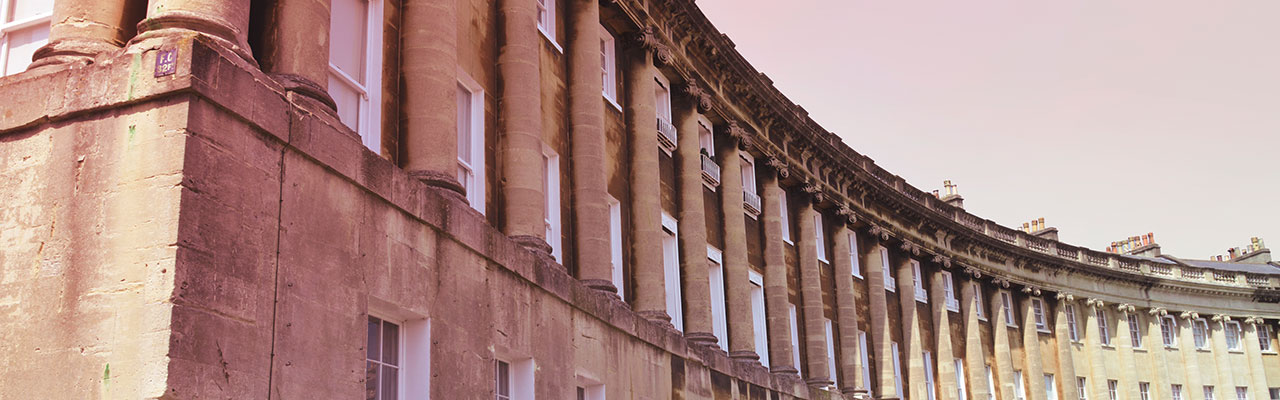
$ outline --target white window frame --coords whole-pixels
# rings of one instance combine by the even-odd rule
[[[1255,324],[1255,329],[1256,329],[1259,341],[1260,351],[1264,353],[1275,353],[1271,341],[1272,331],[1271,326],[1261,322]]]
[[[901,397],[907,397],[903,390],[902,372],[900,358],[899,346],[897,342],[891,342],[892,365],[893,369],[893,375],[896,394]]]
[[[717,339],[717,345],[722,349],[728,352],[728,337],[725,284],[724,275],[723,255],[722,251],[710,245],[707,245],[708,273],[708,280],[710,289],[711,314],[713,321],[713,334]]]
[[[617,72],[616,39],[608,29],[601,25],[600,30],[602,70],[602,94],[609,104],[619,110],[622,110],[617,100]]]
[[[933,359],[930,351],[923,351],[922,354],[924,365],[924,380],[926,392],[926,400],[937,400],[933,368]]]
[[[622,219],[621,204],[619,200],[610,195],[607,200],[609,208],[610,218],[611,272],[611,278],[614,285],[620,298],[625,299],[624,259],[623,254],[622,231]]]
[[[679,257],[678,234],[678,222],[670,215],[663,211],[661,215],[661,223],[664,231],[662,240],[663,244],[664,281],[666,296],[666,309],[676,330],[683,333],[683,312]]]
[[[959,312],[959,300],[956,295],[952,274],[948,271],[940,271],[940,276],[942,280],[944,292],[945,304],[946,309],[953,312]]]
[[[770,367],[769,349],[765,300],[763,281],[763,275],[753,270],[748,270],[748,280],[751,285],[750,299],[755,346],[754,347],[761,363],[766,368]]]
[[[1223,323],[1224,331],[1224,335],[1228,351],[1240,351],[1242,348],[1241,344],[1242,334],[1240,323],[1237,321],[1226,321]]]
[[[1142,349],[1144,343],[1142,338],[1140,322],[1141,323],[1139,316],[1135,313],[1126,313],[1126,320],[1129,326],[1129,331],[1131,338],[1131,345],[1136,349]]]
[[[858,335],[859,355],[861,366],[862,381],[869,394],[871,394],[871,377],[867,336],[865,331],[857,331]]]
[[[1067,320],[1069,339],[1073,342],[1080,342],[1080,338],[1078,328],[1078,323],[1075,304],[1064,304],[1064,313]]]
[[[46,26],[43,40],[32,41],[31,46],[38,49],[48,43],[51,28],[52,6],[52,0],[38,0],[34,2],[42,2],[46,1],[49,6],[49,10],[45,12],[40,12],[28,17],[8,22],[10,9],[14,7],[14,3],[21,0],[0,0],[0,77],[24,72],[33,60],[19,60],[15,63],[12,59],[10,38],[12,33],[42,25]],[[16,63],[22,63],[22,70],[9,74],[5,73],[11,65],[19,65]]]
[[[824,327],[828,373],[832,383],[830,387],[835,388],[839,388],[839,380],[837,370],[835,352],[835,334],[832,320],[828,318],[824,318]]]
[[[672,89],[670,84],[663,74],[658,73],[654,75],[655,85],[655,109],[656,117],[670,124],[674,127],[674,123],[672,113]],[[673,135],[672,141],[678,149],[679,143],[678,139],[680,134],[678,129],[672,129]],[[670,157],[674,152],[659,144],[659,148]]]
[[[713,125],[710,122],[704,115],[698,114],[696,119],[698,124],[698,132],[700,151],[706,151],[708,156],[713,159],[716,154]]]
[[[783,190],[779,197],[779,209],[781,220],[783,241],[788,244],[795,245],[791,235],[791,230],[789,220],[789,209],[786,190]]]
[[[955,358],[953,362],[954,365],[955,379],[957,386],[957,399],[963,400],[968,398],[967,393],[967,386],[964,371],[964,360],[961,358]]]
[[[560,178],[560,156],[549,146],[543,143],[542,150],[544,169],[544,218],[546,241],[552,248],[551,254],[556,261],[563,262],[562,243],[563,230],[561,213]]]
[[[1022,370],[1014,370],[1014,392],[1016,400],[1027,400],[1027,396],[1026,387]]]
[[[928,294],[924,287],[924,279],[920,263],[914,259],[909,260],[912,270],[913,285],[915,301],[927,304],[928,302]]]
[[[856,232],[850,230],[847,236],[849,244],[849,255],[851,270],[851,275],[859,279],[865,279],[862,274],[860,262],[858,243]]]
[[[1107,380],[1108,400],[1118,400],[1118,380]]]
[[[587,378],[579,374],[578,379],[577,390],[579,391],[577,399],[580,400],[606,400],[606,390],[605,385],[594,379]]]
[[[402,397],[397,394],[403,393],[406,388],[405,381],[405,363],[408,353],[406,349],[406,328],[403,320],[392,318],[388,318],[376,313],[370,313],[366,319],[379,319],[378,326],[379,360],[368,359],[368,349],[366,349],[366,365],[371,362],[378,365],[378,376],[380,380],[382,376],[382,366],[390,366],[396,369],[396,396],[392,398],[383,398],[381,382],[376,383],[378,393],[374,396],[381,400],[396,400]],[[383,349],[386,344],[383,333],[386,324],[395,325],[397,330],[396,337],[397,352],[396,350],[397,364],[387,364],[383,358]],[[366,333],[366,344],[369,337]]]
[[[1203,400],[1215,400],[1215,389],[1213,385],[1204,385],[1203,388]]]
[[[536,20],[538,30],[554,47],[558,52],[563,53],[563,50],[556,39],[556,0],[535,0],[537,11]]]
[[[1036,330],[1041,333],[1049,333],[1045,312],[1044,301],[1040,298],[1032,298],[1031,301],[1034,321]]]
[[[1139,382],[1139,390],[1140,400],[1150,400],[1150,382]]]
[[[985,364],[985,373],[987,380],[987,384],[988,400],[995,400],[996,396],[996,387],[995,389],[992,367],[990,364]]]
[[[1095,310],[1095,317],[1097,320],[1100,337],[1100,342],[1102,346],[1112,346],[1108,321],[1105,310],[1101,307],[1097,307]]]
[[[1054,374],[1044,374],[1044,380],[1047,400],[1058,400],[1057,390],[1056,385],[1056,380]]]
[[[462,160],[460,153],[458,160],[461,174],[466,173],[469,178],[461,182],[464,186],[467,200],[471,207],[481,213],[485,214],[486,187],[485,158],[484,90],[482,86],[459,68],[457,72],[459,91],[466,91],[470,99],[469,105],[470,111],[467,116],[467,122],[470,132],[466,134],[469,143],[471,163]],[[460,114],[458,125],[460,135],[464,125]]]
[[[982,292],[982,287],[980,283],[976,282],[970,282],[974,290],[974,306],[979,320],[984,322],[988,320],[985,310],[985,301]]]
[[[791,337],[791,344],[794,367],[799,370],[801,366],[801,361],[799,348],[798,327],[798,314],[796,305],[792,303],[788,303],[789,309],[789,318]]]
[[[1077,377],[1077,384],[1078,394],[1079,400],[1088,400],[1087,379],[1086,377]]]
[[[1200,318],[1192,320],[1192,326],[1194,346],[1198,350],[1207,350],[1209,347],[1209,330],[1207,320],[1203,318]]]
[[[1180,384],[1171,384],[1171,400],[1183,400],[1182,392],[1183,386]]]
[[[890,265],[889,260],[888,249],[878,245],[876,248],[880,256],[882,264],[882,268],[883,282],[886,290],[892,292],[896,292],[896,280],[892,275],[892,268]]]
[[[359,134],[362,145],[375,152],[381,152],[381,113],[383,40],[383,1],[366,1],[367,7],[364,71],[364,85],[331,62],[327,65],[329,78],[355,89],[361,98],[357,112],[357,127],[350,127]]]
[[[495,379],[495,400],[534,400],[535,377],[537,366],[532,358],[516,359],[518,358],[497,356],[494,363]],[[507,383],[510,395],[506,396],[497,393],[497,389],[501,384],[498,378],[498,370],[504,362],[507,366],[509,379]]]
[[[759,198],[759,192],[757,188],[756,171],[754,157],[749,153],[745,151],[739,151],[740,161],[741,183],[745,198],[745,193],[749,193]],[[759,219],[759,214],[748,210],[743,206],[745,214],[751,218],[757,220]],[[821,253],[823,256],[819,258],[825,261],[825,253]]]
[[[1236,386],[1236,400],[1248,400],[1248,391],[1247,387],[1241,386]]]
[[[825,263],[830,263],[827,257],[825,243],[825,238],[822,214],[819,212],[815,212],[813,217],[814,221],[816,254],[819,261]]]
[[[1002,290],[998,292],[1001,297],[1002,305],[1004,313],[1005,324],[1009,327],[1018,327],[1014,314],[1013,305],[1013,301],[1011,293],[1007,291]]]
[[[1175,317],[1167,315],[1160,318],[1160,326],[1163,345],[1167,348],[1177,348],[1177,323]]]

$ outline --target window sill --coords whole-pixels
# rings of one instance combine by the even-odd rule
[[[1116,348],[1117,347],[1113,344],[1101,344],[1100,347],[1102,347],[1104,349],[1108,349],[1115,350]]]
[[[1006,323],[1006,327],[1009,328],[1014,328],[1014,329],[1018,328],[1018,325],[1016,324],[1010,323]]]
[[[1167,350],[1178,350],[1178,347],[1175,345],[1166,345],[1162,347]]]
[[[563,49],[557,42],[543,27],[539,25],[538,30],[541,34],[553,47],[557,52],[559,54],[563,55],[564,53]]]
[[[604,94],[602,94],[602,96],[606,101],[606,102],[619,112],[621,113],[623,111],[621,107],[617,102],[616,99]]]
[[[852,276],[853,277],[858,279],[865,280],[864,276],[861,275],[856,273],[853,273]]]
[[[988,318],[984,316],[980,316],[979,318],[978,316],[978,320],[984,322],[988,322],[989,320]]]
[[[1259,352],[1264,355],[1275,355],[1280,354],[1280,353],[1276,353],[1278,352],[1274,350],[1266,350]]]
[[[1244,354],[1244,350],[1240,350],[1236,349],[1238,350],[1228,350],[1228,353],[1233,354]]]
[[[1196,351],[1201,352],[1207,353],[1211,353],[1212,352],[1211,349],[1207,348],[1196,348]]]
[[[1143,348],[1140,347],[1136,348],[1131,349],[1135,352],[1147,353],[1148,352],[1147,348]]]
[[[788,238],[784,238],[783,240],[785,244],[788,244],[794,246],[795,244],[793,240]]]
[[[1041,334],[1052,334],[1052,332],[1046,328],[1037,328],[1036,331]]]
[[[960,311],[958,307],[954,308],[948,306],[946,309],[951,312],[959,313]]]

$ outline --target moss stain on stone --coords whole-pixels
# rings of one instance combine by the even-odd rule
[[[105,386],[109,385],[110,379],[110,372],[109,363],[104,367],[103,378],[103,385]]]
[[[134,91],[139,71],[141,67],[141,54],[134,54],[131,61],[130,68],[129,86],[128,89],[127,99],[130,100],[134,99]]]

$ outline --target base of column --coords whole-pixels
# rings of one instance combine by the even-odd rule
[[[718,342],[718,338],[713,333],[707,332],[688,332],[684,334],[686,340],[694,344],[708,346],[715,346]]]
[[[774,374],[787,375],[795,375],[799,374],[799,370],[792,366],[778,366],[770,368],[770,372]]]
[[[833,384],[834,382],[828,378],[819,377],[821,378],[810,378],[805,380],[807,385],[813,387],[827,387]]]
[[[441,192],[466,202],[466,197],[465,190],[454,175],[437,171],[429,170],[412,170],[408,172],[410,177],[423,183],[430,187],[441,189]],[[548,244],[545,253],[550,254],[551,250]],[[522,242],[521,246],[530,247]],[[519,241],[513,235],[512,239]],[[539,237],[534,239],[542,241]]]
[[[841,389],[842,393],[852,396],[856,399],[860,397],[856,397],[860,395],[867,396],[863,398],[870,399],[869,391],[864,388],[859,388],[847,387]]]
[[[186,11],[172,10],[154,17],[145,18],[137,24],[137,34],[129,43],[129,47],[150,39],[168,36],[178,36],[193,33],[201,34],[219,43],[253,66],[258,68],[258,64],[251,54],[247,43],[239,43],[236,34],[236,29],[225,22],[212,19],[207,16]]]
[[[324,106],[322,110],[336,116],[336,103],[328,93],[326,89],[310,79],[300,75],[284,73],[270,73],[269,75],[284,87],[285,90],[298,95],[315,101]]]
[[[98,54],[119,50],[119,46],[108,42],[84,39],[61,39],[51,41],[35,51],[33,55],[33,61],[28,67],[28,72],[48,67],[79,63],[90,64]]]
[[[752,351],[744,350],[738,350],[729,352],[729,357],[737,361],[759,361],[759,356],[756,352]]]
[[[617,298],[617,290],[612,281],[599,279],[584,279],[579,281],[591,289],[610,294]]]
[[[508,237],[519,245],[539,255],[544,255],[549,257],[552,251],[552,248],[543,238],[531,235],[514,235]]]
[[[647,310],[645,311],[638,311],[637,314],[649,321],[666,327],[670,329],[674,329],[674,326],[671,322],[671,317],[665,311]]]

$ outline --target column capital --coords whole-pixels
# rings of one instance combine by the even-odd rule
[[[696,105],[699,112],[704,113],[710,111],[713,107],[713,103],[711,99],[710,92],[698,84],[697,80],[693,78],[689,78],[682,88],[683,93]]]
[[[737,120],[730,120],[727,131],[729,136],[737,141],[737,145],[739,149],[744,151],[748,149],[752,142],[752,135],[744,128],[741,125]],[[710,101],[708,97],[708,104]]]
[[[634,41],[639,44],[642,49],[652,52],[656,61],[669,66],[674,57],[672,52],[657,34],[652,26],[647,26],[640,31],[634,34]]]
[[[869,232],[874,236],[878,236],[881,240],[886,241],[891,237],[890,232],[885,228],[873,223],[868,223],[870,226]]]
[[[1076,299],[1074,295],[1062,292],[1058,292],[1055,296],[1055,299],[1060,300],[1064,300],[1068,302],[1072,302]]]
[[[935,254],[932,259],[932,262],[940,265],[945,268],[951,268],[952,264],[951,258],[940,254]]]
[[[1228,315],[1222,314],[1215,314],[1211,319],[1215,322],[1219,322],[1223,323],[1228,322],[1232,320],[1232,317]]]
[[[1148,310],[1149,315],[1163,317],[1168,314],[1168,310],[1163,307],[1156,307]]]
[[[801,186],[802,191],[810,196],[812,203],[822,203],[825,198],[824,192],[821,188],[821,184],[815,179],[811,178],[807,178]]]
[[[903,239],[900,247],[902,250],[911,254],[914,256],[919,256],[921,250],[920,246],[906,239]]]
[[[1042,294],[1040,289],[1028,284],[1023,284],[1022,292],[1029,295],[1034,296],[1039,296]]]
[[[1117,304],[1116,307],[1117,310],[1125,314],[1133,313],[1136,309],[1134,305],[1127,303],[1123,303],[1121,304]]]
[[[857,214],[847,204],[841,203],[836,209],[836,214],[839,216],[844,217],[846,223],[850,225],[857,223]]]
[[[970,276],[975,279],[981,279],[983,275],[981,270],[975,267],[971,266],[964,266],[964,273]]]
[[[1199,314],[1195,312],[1189,311],[1184,311],[1179,314],[1180,318],[1188,320],[1192,320],[1197,319],[1199,318]]]
[[[1086,305],[1090,307],[1099,308],[1105,306],[1105,302],[1103,300],[1096,298],[1088,298],[1085,302]]]
[[[1243,323],[1254,325],[1258,324],[1262,324],[1265,322],[1263,318],[1256,316],[1247,316],[1242,319]]]
[[[1002,277],[996,276],[992,276],[992,283],[1002,288],[1007,289],[1010,287],[1010,283],[1008,279]]]
[[[765,160],[765,164],[776,172],[778,179],[785,179],[789,177],[789,168],[786,161],[778,156],[773,154],[767,154]]]

